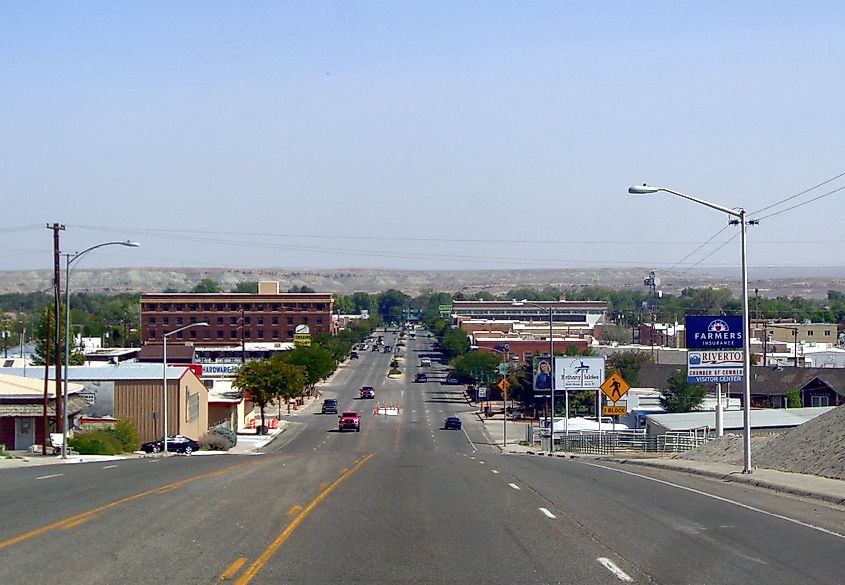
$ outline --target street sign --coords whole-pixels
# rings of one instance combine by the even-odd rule
[[[497,385],[500,390],[504,393],[505,392],[510,388],[510,384],[508,383],[506,379],[502,379]]]
[[[713,350],[711,351],[688,351],[687,357],[688,367],[688,373],[687,382],[692,383],[719,383],[742,382],[744,378],[743,374],[744,352],[740,350]]]
[[[602,391],[611,401],[615,402],[622,398],[630,389],[630,385],[618,372],[614,372],[600,387]]]
[[[478,399],[482,399],[487,398],[487,388],[484,386],[482,386],[477,388],[477,397]]]
[[[505,363],[500,363],[498,366],[498,370],[499,374],[505,376],[508,372],[508,365]]]
[[[711,349],[740,349],[744,348],[743,339],[743,324],[741,316],[687,316],[685,322],[685,326],[687,341],[687,348],[704,350]]]
[[[625,406],[606,405],[602,407],[602,415],[607,416],[623,416],[627,415],[627,407]]]
[[[604,358],[588,357],[555,357],[555,390],[577,391],[582,390],[595,390],[599,388],[604,380]]]

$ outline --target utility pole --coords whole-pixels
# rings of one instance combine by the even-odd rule
[[[45,345],[44,374],[43,411],[42,419],[43,427],[42,455],[46,456],[47,452],[46,447],[46,442],[49,435],[48,420],[48,407],[49,399],[48,394],[49,390],[49,365],[51,326],[51,316],[49,308],[45,309],[46,322]],[[57,408],[60,401],[57,393],[56,398]]]
[[[54,360],[55,372],[56,402],[56,432],[63,431],[63,412],[62,403],[60,399],[62,384],[62,360],[61,329],[60,325],[61,321],[61,268],[60,245],[60,231],[65,231],[65,226],[59,223],[47,224],[47,229],[53,230],[54,264],[54,286],[55,320],[54,346],[55,350]],[[49,353],[45,357],[45,361],[49,364],[50,358]]]

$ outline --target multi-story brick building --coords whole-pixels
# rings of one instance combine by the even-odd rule
[[[207,322],[208,326],[194,327],[178,332],[169,338],[169,343],[182,343],[189,341],[206,346],[228,346],[245,342],[292,342],[297,325],[306,325],[312,334],[332,331],[333,297],[331,293],[280,293],[278,282],[260,282],[258,294],[242,293],[154,293],[141,295],[141,328],[142,340],[145,344],[162,343],[162,334],[192,323]]]

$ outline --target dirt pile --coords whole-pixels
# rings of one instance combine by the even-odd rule
[[[752,465],[758,467],[796,473],[809,474],[838,479],[845,479],[845,404],[786,432],[768,437],[755,437],[752,441]],[[726,435],[678,457],[684,459],[718,463],[743,464],[742,435]]]

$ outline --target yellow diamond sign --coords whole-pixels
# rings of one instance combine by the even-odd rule
[[[617,372],[614,372],[600,387],[603,393],[613,402],[620,400],[630,389],[630,386],[624,378]]]

